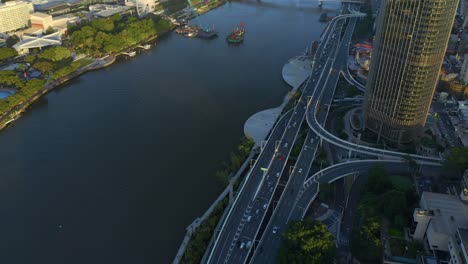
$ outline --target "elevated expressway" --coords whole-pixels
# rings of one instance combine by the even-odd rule
[[[344,36],[337,48],[337,54],[328,58],[325,62],[323,57],[319,59],[319,63],[324,64],[320,78],[326,80],[318,82],[308,103],[307,120],[311,130],[305,142],[303,150],[312,147],[316,149],[320,140],[325,140],[337,146],[350,150],[372,155],[382,159],[345,162],[322,170],[302,182],[293,173],[283,193],[271,219],[266,228],[253,258],[253,263],[273,263],[281,241],[281,236],[272,230],[275,230],[280,233],[285,229],[288,221],[302,219],[307,208],[317,195],[319,191],[319,182],[329,183],[343,177],[357,173],[366,173],[371,168],[377,165],[384,166],[389,173],[404,173],[412,169],[407,157],[409,156],[418,163],[421,168],[441,171],[440,159],[385,150],[362,146],[339,139],[327,131],[323,126],[332,100],[339,75],[342,71],[343,64],[347,67],[348,46],[355,26],[355,19],[351,19]],[[296,166],[303,166],[303,151],[297,160]],[[307,170],[311,167],[309,163]],[[315,78],[313,73],[311,78]],[[296,182],[300,182],[299,186]]]
[[[286,163],[306,114],[307,104],[307,98],[313,94],[313,89],[317,84],[324,85],[324,79],[309,78],[305,85],[302,95],[289,117],[283,117],[281,122],[287,122],[286,127],[279,125],[275,126],[265,148],[264,148],[256,162],[244,180],[240,189],[221,226],[220,230],[215,235],[215,241],[208,254],[207,263],[242,263],[246,262],[252,247],[241,249],[238,244],[242,242],[255,241],[268,209],[272,207],[272,197],[277,187],[280,177],[283,173]],[[327,57],[336,50],[336,44],[342,28],[335,30],[335,26],[341,27],[345,18],[356,16],[352,14],[333,18],[322,37],[325,41],[320,42],[316,53],[323,57]],[[312,161],[316,148],[310,148],[311,156],[307,160]],[[318,67],[315,72],[316,76],[322,71]],[[297,173],[308,175],[306,171]]]

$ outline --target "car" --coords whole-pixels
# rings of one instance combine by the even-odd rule
[[[275,234],[278,232],[278,228],[276,225],[273,229],[272,233]]]
[[[241,249],[243,249],[245,246],[245,242],[241,242],[240,246],[238,247]]]
[[[270,179],[269,178],[269,175],[266,175],[266,180]]]
[[[278,158],[278,160],[281,160],[279,161],[283,160],[283,156],[281,155],[279,155]]]
[[[266,202],[263,206],[264,211],[266,209],[267,209],[268,204],[267,206]]]
[[[295,127],[297,123],[298,122],[294,122],[293,125],[293,127]]]
[[[280,172],[277,172],[276,175],[276,177],[279,177],[280,176]]]
[[[256,212],[257,216],[259,213],[259,209],[257,209]]]
[[[288,143],[287,141],[284,145],[285,149],[286,148],[288,147]]]
[[[302,173],[302,168],[300,168],[299,171],[299,173]]]
[[[249,215],[247,218],[247,222],[250,222],[252,217],[252,216]]]
[[[248,241],[246,244],[246,246],[245,246],[247,249],[251,247],[252,245],[252,241]]]

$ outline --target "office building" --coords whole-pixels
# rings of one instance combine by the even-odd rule
[[[431,101],[438,79],[441,66],[458,4],[458,0],[382,0],[381,8],[376,23],[376,34],[367,86],[364,115],[366,128],[378,134],[378,139],[384,138],[398,143],[412,141],[421,131],[425,124]]]
[[[33,11],[33,5],[30,3],[22,2],[10,1],[0,5],[0,33],[11,32],[19,29],[24,28],[29,26],[30,15]]]

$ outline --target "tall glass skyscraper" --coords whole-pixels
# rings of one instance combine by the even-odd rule
[[[378,134],[379,139],[382,137],[398,143],[412,141],[421,131],[425,124],[432,98],[439,76],[439,71],[441,66],[458,5],[459,0],[382,0],[381,8],[376,23],[376,34],[369,73],[364,110],[365,127]]]

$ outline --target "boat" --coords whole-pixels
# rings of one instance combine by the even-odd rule
[[[245,32],[244,24],[245,23],[241,22],[239,27],[232,31],[230,35],[227,37],[227,41],[231,43],[240,43],[243,41]]]
[[[180,28],[176,29],[176,33],[187,37],[196,37],[200,29],[199,27],[190,25],[186,25],[182,27],[178,27]]]
[[[197,37],[207,39],[213,38],[217,36],[218,32],[213,27],[211,28],[202,28],[198,30]]]

